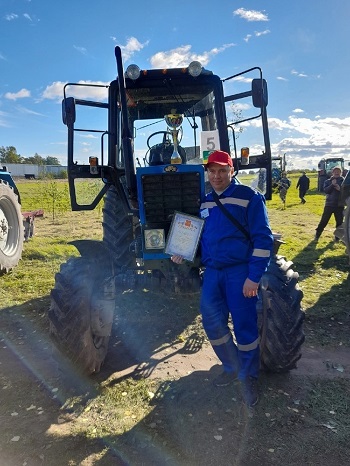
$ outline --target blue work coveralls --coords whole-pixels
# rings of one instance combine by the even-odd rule
[[[258,283],[268,266],[273,246],[273,237],[269,224],[264,198],[259,192],[240,184],[233,178],[232,182],[219,197],[222,204],[249,234],[250,240],[227,218],[214,201],[212,193],[207,194],[200,208],[200,214],[205,220],[201,241],[201,252],[202,262],[205,268],[200,306],[204,328],[215,352],[227,372],[236,372],[240,380],[250,377],[258,378],[260,359],[256,304],[257,297],[246,298],[243,294],[243,284],[247,278]],[[229,317],[231,313],[235,340],[229,327]]]

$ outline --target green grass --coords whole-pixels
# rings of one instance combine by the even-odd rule
[[[78,252],[74,246],[67,244],[71,241],[81,239],[101,239],[102,235],[100,210],[85,212],[72,212],[68,211],[59,215],[57,219],[53,221],[50,214],[45,214],[44,218],[35,218],[35,236],[24,244],[22,259],[17,267],[8,274],[0,277],[1,284],[0,291],[0,309],[15,305],[21,305],[28,301],[48,296],[54,285],[55,274],[63,263],[71,256],[78,255]],[[31,211],[37,208],[34,203],[34,208],[30,208]]]

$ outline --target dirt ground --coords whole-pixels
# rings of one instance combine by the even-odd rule
[[[204,336],[196,310],[196,299],[179,304],[177,298],[166,300],[144,293],[137,295],[123,297],[119,304],[108,356],[101,372],[94,377],[83,380],[72,379],[69,387],[62,379],[52,358],[45,311],[49,304],[48,299],[34,301],[0,312],[0,386],[1,394],[0,417],[1,432],[0,443],[0,466],[75,465],[89,466],[138,465],[238,465],[242,466],[269,465],[345,465],[349,463],[348,435],[342,435],[343,426],[336,423],[337,409],[331,399],[321,400],[326,407],[324,418],[318,415],[308,401],[319,381],[339,382],[343,380],[346,391],[350,370],[350,349],[342,346],[337,348],[320,348],[311,346],[306,338],[298,368],[286,374],[260,374],[260,402],[254,410],[247,410],[241,401],[237,387],[215,388],[211,381],[220,369],[216,358]],[[80,435],[76,429],[78,423],[95,421],[92,416],[86,420],[82,414],[66,409],[70,388],[80,385],[93,397],[100,385],[117,384],[128,378],[144,377],[160,381],[150,414],[121,435],[110,434],[96,438]],[[102,412],[93,415],[106,415]]]

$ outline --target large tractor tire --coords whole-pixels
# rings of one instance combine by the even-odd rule
[[[297,362],[301,356],[301,347],[305,339],[303,328],[304,313],[301,308],[301,302],[303,295],[302,291],[298,288],[298,281],[299,277],[298,273],[293,271],[291,261],[286,261],[284,257],[277,255],[271,260],[269,268],[262,277],[260,299],[259,297],[258,308],[261,312],[259,317],[260,335],[261,365],[262,369],[273,372],[285,372],[296,367]]]
[[[116,188],[111,186],[104,197],[103,220],[103,240],[108,251],[109,251],[110,257],[114,265],[119,268],[125,268],[135,266],[135,255],[129,250],[133,240],[132,218],[125,213],[122,201]]]
[[[110,264],[116,274],[124,267],[133,266],[134,256],[129,249],[133,239],[131,218],[125,214],[122,201],[117,190],[111,186],[104,199],[103,218],[103,239],[104,249],[108,256],[96,250],[95,256],[90,250],[96,247],[89,242],[83,241],[74,243],[83,257],[77,258],[72,258],[62,265],[55,278],[55,286],[51,293],[51,305],[49,310],[50,332],[59,350],[76,368],[80,373],[89,374],[98,372],[106,356],[112,327],[115,304],[114,280],[106,277],[111,275]]]
[[[0,180],[0,275],[7,273],[16,266],[21,258],[23,246],[24,238],[23,218],[21,212],[21,207],[19,203],[18,198],[11,186],[3,180]]]
[[[106,356],[112,327],[115,304],[113,281],[105,279],[103,272],[99,273],[99,268],[94,260],[81,257],[69,259],[66,263],[61,265],[60,272],[55,275],[55,286],[51,293],[51,305],[49,310],[50,332],[58,348],[76,367],[77,371],[87,374],[98,372]]]

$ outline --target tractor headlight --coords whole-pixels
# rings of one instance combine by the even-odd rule
[[[140,77],[141,71],[139,67],[135,64],[132,64],[128,66],[126,70],[126,76],[131,79],[135,81],[136,80]]]
[[[165,231],[162,229],[150,229],[144,231],[145,247],[147,249],[163,249],[165,246]]]
[[[194,61],[190,63],[188,67],[188,71],[191,76],[196,77],[200,75],[202,71],[203,68],[200,62],[196,61]]]

